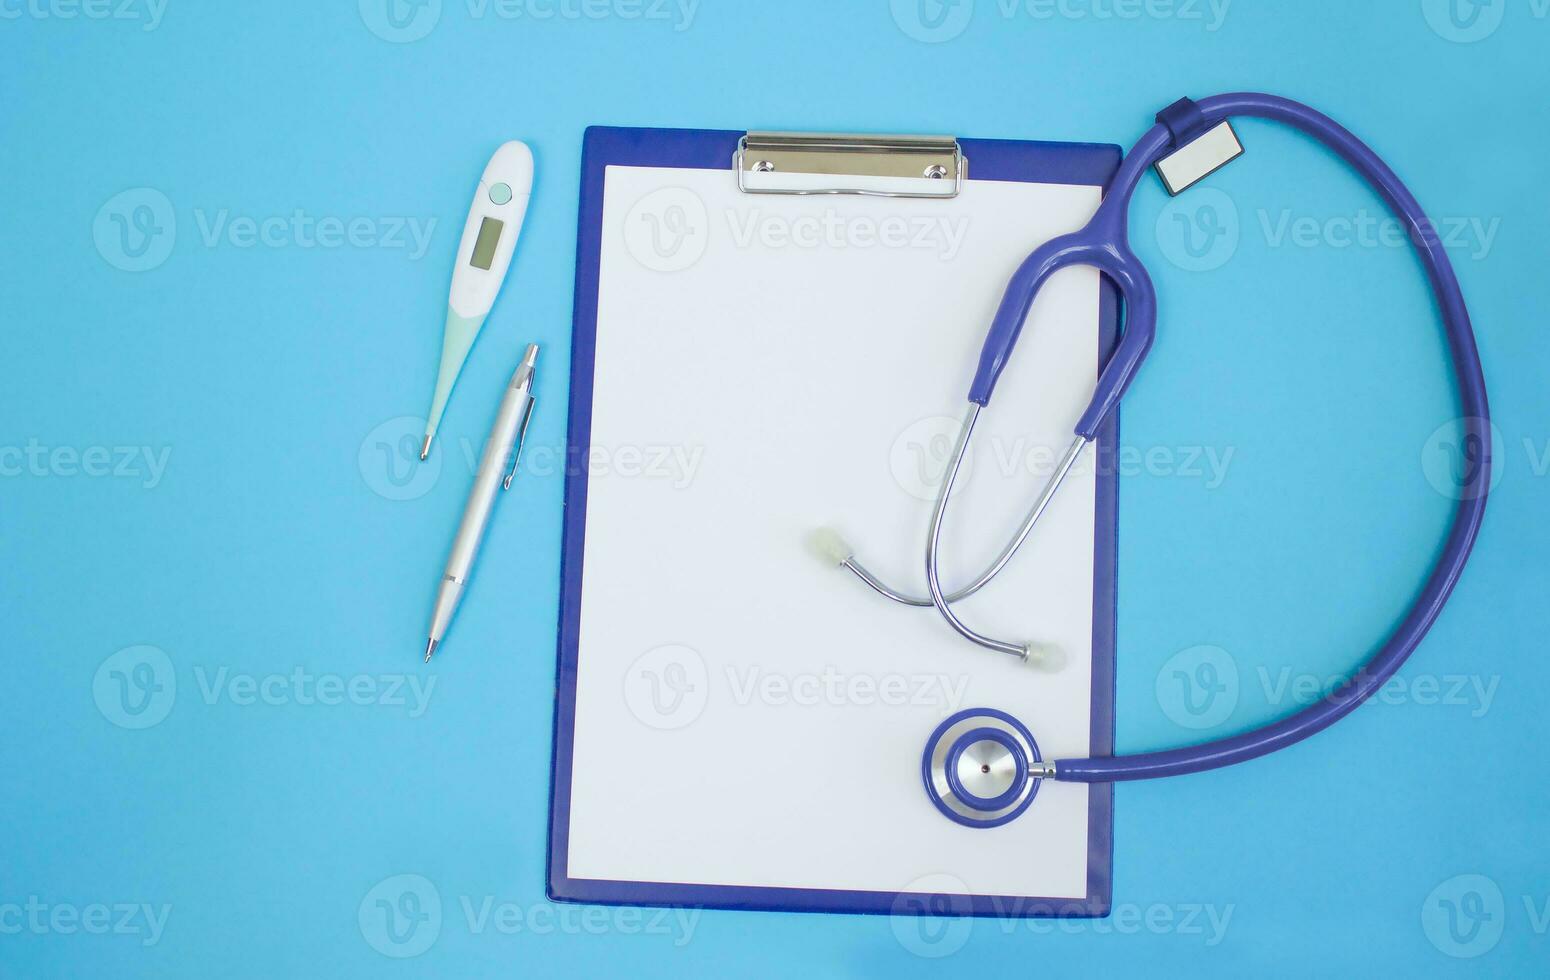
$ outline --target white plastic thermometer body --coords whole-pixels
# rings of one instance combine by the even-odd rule
[[[427,423],[421,458],[426,458],[460,371],[506,277],[530,200],[535,166],[530,149],[523,142],[513,141],[500,146],[483,172],[460,242],[451,286],[439,372]]]

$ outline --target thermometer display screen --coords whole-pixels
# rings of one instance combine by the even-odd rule
[[[495,254],[504,226],[504,222],[496,218],[484,217],[473,250],[470,262],[472,266],[487,271],[491,268]]]

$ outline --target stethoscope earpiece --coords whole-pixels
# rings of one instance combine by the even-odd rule
[[[1000,826],[1019,816],[1032,802],[1047,771],[1034,738],[1024,725],[1004,712],[988,708],[973,708],[958,712],[942,722],[928,739],[922,758],[922,775],[927,793],[934,805],[948,818],[966,827],[987,828]]]

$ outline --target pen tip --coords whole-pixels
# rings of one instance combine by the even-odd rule
[[[427,460],[432,446],[433,436],[428,433],[425,437],[419,459],[423,461]]]
[[[425,663],[429,663],[438,645],[438,641],[434,639],[430,639],[428,645],[425,656]]]

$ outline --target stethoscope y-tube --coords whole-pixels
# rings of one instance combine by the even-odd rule
[[[1153,343],[1156,314],[1156,296],[1150,277],[1128,244],[1128,209],[1142,175],[1160,159],[1231,116],[1251,116],[1285,123],[1321,141],[1360,174],[1404,223],[1436,297],[1452,357],[1465,441],[1481,448],[1481,464],[1467,475],[1444,547],[1417,599],[1376,654],[1341,686],[1315,705],[1253,731],[1198,745],[1130,756],[1042,761],[1027,729],[998,719],[999,713],[948,719],[929,742],[923,763],[928,792],[942,811],[960,822],[987,827],[1001,822],[1011,784],[995,783],[996,794],[977,801],[971,779],[993,780],[1000,771],[1027,784],[1024,807],[1042,778],[1082,782],[1109,782],[1180,775],[1232,765],[1293,745],[1333,724],[1365,702],[1397,672],[1433,624],[1460,577],[1482,523],[1491,476],[1489,411],[1483,374],[1467,309],[1455,273],[1429,218],[1392,170],[1355,136],[1330,118],[1298,102],[1266,94],[1234,93],[1171,105],[1124,159],[1093,219],[1080,232],[1055,238],[1034,251],[1014,273],[990,328],[970,391],[965,420],[932,515],[925,565],[931,604],[956,631],[982,646],[1048,667],[1058,667],[1059,656],[1038,644],[999,640],[978,633],[957,615],[951,604],[985,585],[1012,558],[1075,460],[1117,407]],[[940,535],[949,497],[980,411],[988,405],[1040,288],[1057,270],[1076,265],[1094,266],[1119,287],[1125,311],[1123,334],[1100,374],[1093,397],[1075,427],[1075,440],[1006,550],[970,587],[949,593],[942,588],[939,572]],[[827,544],[836,558],[881,595],[917,606],[929,603],[882,584],[836,539]],[[984,762],[950,741],[959,727],[967,730]],[[949,777],[945,769],[970,763],[980,766]]]

